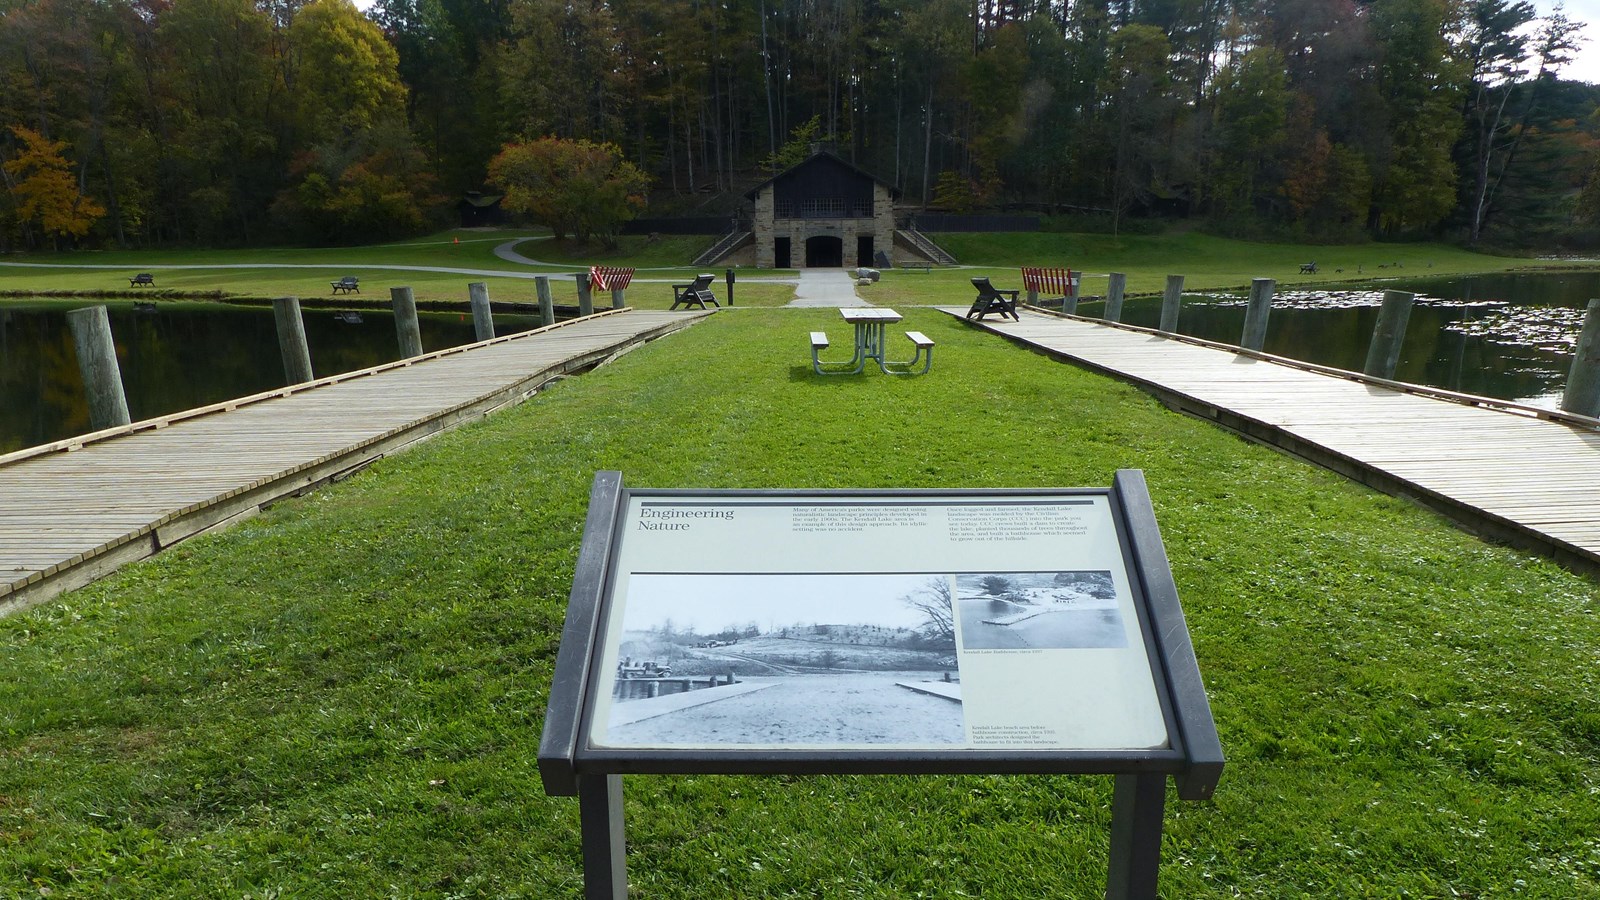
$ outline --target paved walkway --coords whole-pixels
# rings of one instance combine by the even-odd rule
[[[801,271],[795,299],[786,305],[790,307],[836,308],[843,307],[863,307],[872,305],[855,294],[855,281],[845,269],[805,269]]]

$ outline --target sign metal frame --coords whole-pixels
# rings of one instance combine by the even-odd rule
[[[1109,774],[1115,776],[1107,898],[1155,898],[1166,781],[1172,775],[1180,799],[1198,801],[1212,797],[1225,761],[1143,474],[1138,470],[1118,470],[1110,488],[941,490],[734,490],[700,491],[624,488],[621,472],[599,471],[592,485],[588,515],[554,672],[538,757],[541,780],[549,796],[579,796],[587,900],[621,900],[627,896],[621,777],[628,774]],[[956,501],[1001,496],[1050,498],[1107,497],[1168,735],[1168,747],[1148,750],[1015,749],[718,748],[600,747],[588,742],[598,692],[607,619],[616,604],[613,597],[625,513],[632,498],[777,498]]]

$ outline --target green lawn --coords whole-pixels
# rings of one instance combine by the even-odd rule
[[[136,296],[151,299],[216,293],[237,300],[264,302],[279,296],[333,299],[329,283],[349,274],[361,278],[361,295],[337,295],[343,305],[388,304],[390,287],[411,286],[420,303],[467,303],[467,283],[485,281],[493,301],[534,302],[538,299],[533,274],[570,274],[596,264],[633,266],[639,270],[626,302],[638,308],[668,308],[673,300],[670,284],[690,281],[699,270],[686,264],[712,240],[704,237],[665,237],[653,242],[642,236],[624,236],[616,252],[564,243],[531,231],[457,230],[390,244],[343,248],[287,248],[175,251],[108,251],[14,255],[0,261],[60,266],[49,268],[0,266],[0,296],[67,292],[81,297]],[[793,286],[737,282],[734,303],[751,306],[780,306],[793,298]],[[547,265],[531,266],[499,259],[493,249],[512,241],[518,253]],[[556,303],[574,305],[578,302],[572,281],[557,281],[551,284]],[[155,288],[130,288],[128,278],[141,270],[155,275]],[[475,270],[476,273],[413,271],[406,266]],[[725,300],[720,269],[715,294]],[[610,306],[609,295],[596,297],[596,306]],[[303,266],[316,268],[277,268],[273,266]]]
[[[636,266],[639,270],[626,302],[638,308],[668,308],[673,297],[668,284],[689,281],[700,270],[686,263],[707,246],[710,238],[627,236],[615,252],[561,243],[533,231],[457,230],[390,244],[348,248],[292,248],[188,251],[112,251],[16,255],[0,261],[58,264],[63,268],[0,268],[0,296],[64,291],[83,296],[218,294],[262,303],[276,296],[329,297],[329,282],[347,274],[361,277],[363,294],[349,303],[388,303],[388,288],[408,284],[422,303],[466,303],[468,282],[486,281],[493,299],[520,302],[537,300],[533,281],[519,275],[572,273],[594,264]],[[1020,265],[1064,266],[1087,274],[1081,289],[1085,296],[1104,295],[1109,271],[1125,272],[1130,294],[1160,292],[1168,274],[1184,274],[1188,290],[1243,287],[1254,277],[1274,277],[1282,287],[1369,281],[1380,278],[1493,272],[1555,265],[1524,258],[1498,257],[1433,243],[1310,246],[1245,242],[1192,233],[1117,238],[1096,234],[934,234],[963,263],[934,271],[887,269],[880,283],[858,289],[862,297],[880,304],[922,305],[970,302],[970,277],[988,274],[1000,288],[1021,288]],[[739,269],[735,305],[779,307],[794,297],[790,285],[758,283],[751,278],[795,276],[794,270]],[[531,267],[498,259],[493,248],[517,240],[516,252],[549,265]],[[128,289],[126,278],[143,269],[154,271],[158,289]],[[556,281],[552,284],[557,303],[576,304],[572,283]],[[491,275],[410,271],[403,266],[473,269]],[[1314,260],[1320,265],[1316,275],[1299,275],[1299,265]],[[715,294],[724,300],[723,268],[716,268]],[[273,269],[271,265],[313,265],[333,268]],[[108,266],[112,269],[66,268],[86,265]],[[161,266],[200,266],[209,268],[165,269]]]
[[[634,486],[712,488],[1105,486],[1118,467],[1146,471],[1229,763],[1213,802],[1169,805],[1162,883],[1165,897],[1600,898],[1600,585],[1544,561],[1476,540],[1436,516],[1168,410],[1138,390],[1016,348],[931,310],[908,309],[905,324],[939,341],[933,373],[919,378],[817,378],[810,373],[804,333],[837,325],[836,312],[747,310],[719,315],[497,415],[212,537],[199,538],[26,615],[0,620],[0,897],[579,897],[576,801],[543,797],[534,765],[542,715],[592,473],[619,468]],[[631,873],[636,897],[1098,898],[1103,890],[1110,782],[1106,777],[630,777],[627,782]]]

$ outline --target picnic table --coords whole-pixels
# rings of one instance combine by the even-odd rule
[[[854,354],[847,362],[822,362],[819,352],[830,345],[824,332],[811,332],[811,340],[814,371],[820,375],[855,375],[864,371],[867,360],[875,360],[884,374],[925,374],[931,367],[932,340],[919,332],[906,332],[906,336],[916,348],[914,356],[906,362],[890,360],[887,355],[886,326],[903,320],[901,314],[891,309],[879,307],[846,307],[839,310],[844,321],[852,325],[854,332]],[[919,361],[923,364],[920,371],[913,371]]]
[[[130,287],[137,286],[154,286],[153,274],[149,273],[138,273],[130,278]]]
[[[338,281],[330,282],[332,293],[336,294],[342,292],[346,293],[353,292],[360,294],[359,285],[359,278],[355,276],[345,276]]]
[[[1313,274],[1318,272],[1317,262],[1313,261],[1300,265],[1300,274]]]

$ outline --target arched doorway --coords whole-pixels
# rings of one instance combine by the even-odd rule
[[[824,235],[807,238],[805,244],[805,265],[810,268],[831,267],[843,267],[843,242],[841,237]]]

